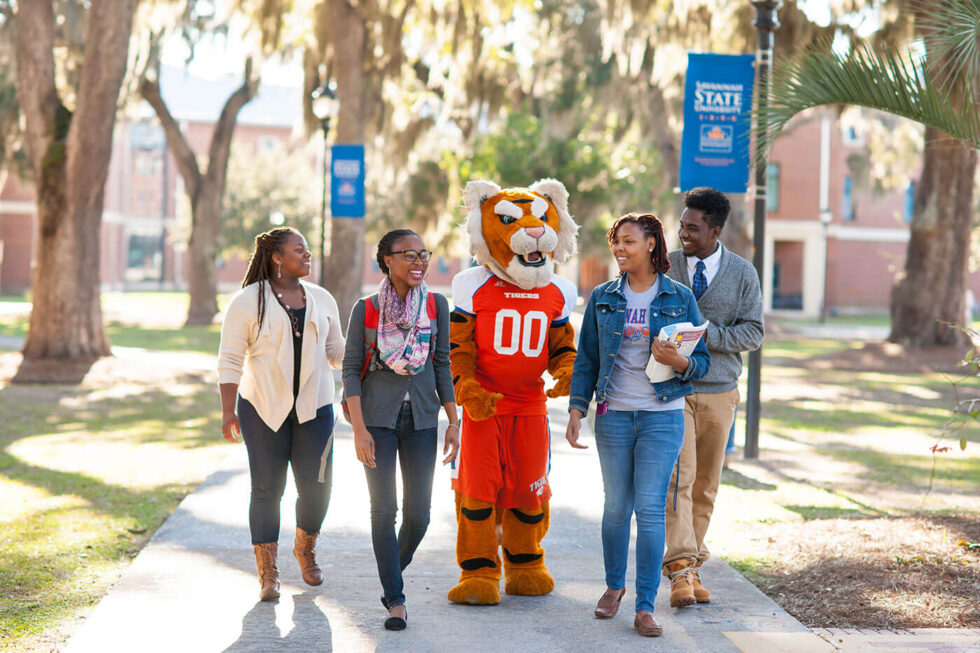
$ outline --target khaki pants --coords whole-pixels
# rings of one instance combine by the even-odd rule
[[[734,413],[739,401],[738,389],[720,393],[696,393],[687,397],[685,405],[685,434],[678,465],[672,477],[667,496],[666,517],[666,536],[667,548],[663,565],[679,560],[689,560],[692,564],[706,561],[710,554],[704,543],[720,481],[728,435],[734,419]],[[676,509],[674,505],[675,485],[677,486]]]

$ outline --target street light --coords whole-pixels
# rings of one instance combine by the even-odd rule
[[[828,209],[820,210],[819,218],[822,228],[822,235],[824,255],[822,301],[819,321],[822,323],[826,322],[828,315],[828,299],[827,295],[828,265],[828,249],[829,227],[833,218],[832,212]]]
[[[766,111],[769,102],[770,72],[773,57],[774,31],[779,28],[778,11],[782,4],[781,0],[750,0],[756,11],[754,25],[758,31],[757,72],[758,133],[765,133],[767,125]],[[756,350],[749,352],[746,407],[746,438],[744,454],[747,459],[756,459],[759,454],[758,445],[759,431],[762,352],[761,347]],[[766,159],[760,139],[756,139],[755,196],[754,229],[753,241],[754,249],[753,263],[761,283],[764,279],[765,255],[765,233],[766,195]]]
[[[338,116],[340,105],[340,99],[336,92],[335,82],[329,81],[312,93],[312,111],[315,117],[320,121],[323,137],[322,193],[320,243],[320,286],[324,285],[326,280],[326,265],[325,246],[327,185],[328,155],[328,136],[331,120]]]

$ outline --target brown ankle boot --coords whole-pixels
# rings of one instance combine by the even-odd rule
[[[689,560],[678,560],[666,565],[671,586],[670,599],[670,607],[683,607],[692,605],[696,603],[696,598],[693,591],[692,573],[693,569]]]
[[[256,561],[257,569],[261,587],[260,592],[260,600],[267,601],[279,598],[280,594],[279,571],[276,564],[278,544],[275,542],[253,545]]]
[[[702,563],[698,562],[695,566],[691,575],[693,587],[693,592],[697,603],[710,603],[711,599],[711,593],[702,585],[700,575],[700,570]]]
[[[317,539],[319,532],[308,533],[301,528],[297,527],[294,547],[293,551],[300,567],[303,579],[306,583],[312,586],[317,586],[323,583],[323,574],[315,559],[315,550]]]

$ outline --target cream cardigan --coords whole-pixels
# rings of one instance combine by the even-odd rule
[[[279,430],[293,406],[293,342],[289,318],[275,297],[269,284],[265,282],[265,314],[260,332],[258,328],[258,282],[241,289],[230,301],[222,326],[218,362],[219,383],[239,384],[239,395],[254,405],[258,414],[271,429]],[[306,310],[302,344],[299,390],[295,402],[297,417],[300,423],[313,419],[318,408],[334,402],[334,379],[329,367],[341,368],[345,347],[337,302],[328,291],[317,285],[301,281],[306,294]]]

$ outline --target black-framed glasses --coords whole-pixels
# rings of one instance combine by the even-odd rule
[[[418,251],[409,249],[390,252],[390,255],[401,254],[406,262],[411,263],[415,262],[417,259],[424,263],[429,262],[433,253],[428,250],[424,250]]]

